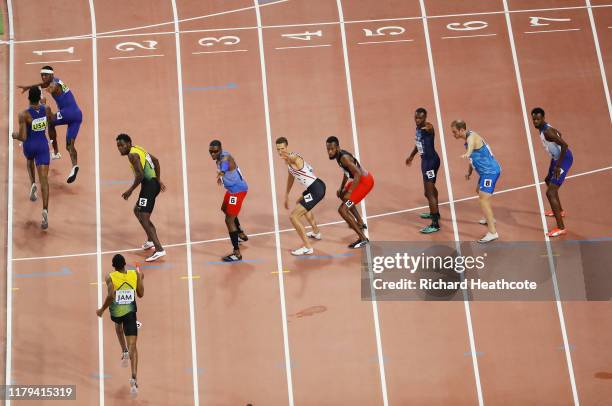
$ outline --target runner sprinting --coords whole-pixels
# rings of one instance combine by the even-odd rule
[[[31,87],[28,92],[29,108],[19,114],[19,132],[12,132],[12,138],[23,142],[23,152],[27,160],[27,169],[30,180],[30,191],[29,196],[31,201],[37,201],[37,191],[35,171],[35,165],[38,173],[42,196],[43,204],[41,228],[48,229],[48,214],[49,192],[48,175],[50,159],[50,155],[47,138],[45,134],[48,128],[50,134],[55,135],[55,129],[48,124],[53,120],[53,115],[50,107],[40,103],[41,93],[39,87]]]
[[[111,319],[115,324],[115,329],[122,352],[121,359],[121,365],[126,368],[128,358],[131,365],[130,391],[132,395],[136,395],[138,391],[137,375],[138,361],[137,341],[138,329],[136,296],[141,299],[144,295],[144,276],[138,268],[126,270],[126,260],[121,254],[115,254],[112,260],[113,271],[106,275],[107,295],[102,306],[95,313],[101,318],[105,310],[109,308]]]

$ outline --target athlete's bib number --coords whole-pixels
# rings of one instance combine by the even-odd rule
[[[483,184],[483,186],[488,188],[492,186],[492,179],[484,179]]]
[[[60,80],[59,79],[57,83],[61,86],[62,90],[63,93],[67,93],[70,89],[68,87],[63,81]]]
[[[433,170],[429,170],[425,172],[428,179],[432,179],[435,178],[435,171]]]
[[[416,141],[416,144],[415,142],[418,152],[418,153],[422,155],[424,152],[423,146],[421,141]]]
[[[135,301],[135,291],[131,289],[129,290],[116,290],[115,293],[115,303],[122,305],[130,304]]]
[[[148,199],[146,198],[139,198],[138,203],[139,206],[142,207],[146,207],[147,205]]]
[[[229,200],[229,204],[231,205],[235,205],[236,204],[238,200],[237,196],[230,196]]]
[[[59,120],[61,120],[63,118],[60,111],[57,111],[56,115],[56,119]]]
[[[35,119],[32,122],[32,126],[31,126],[33,131],[40,131],[46,129],[46,125],[47,121],[46,122],[46,117],[43,117]]]
[[[312,197],[311,193],[307,193],[309,194],[304,195],[304,199],[306,203],[313,201],[313,197]]]

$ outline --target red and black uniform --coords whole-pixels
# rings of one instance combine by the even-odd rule
[[[346,177],[349,179],[344,188],[344,192],[347,192],[353,183],[354,176],[347,167],[343,164],[341,160],[343,156],[348,155],[355,165],[362,170],[362,174],[360,178],[359,182],[350,195],[346,203],[348,207],[358,203],[365,198],[367,194],[371,191],[374,185],[374,179],[373,175],[363,168],[360,165],[357,159],[350,153],[344,150],[340,150],[336,159],[337,162],[344,172]]]

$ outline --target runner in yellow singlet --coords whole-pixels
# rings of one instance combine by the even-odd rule
[[[111,320],[115,323],[115,329],[122,351],[122,366],[127,368],[127,360],[130,360],[131,368],[130,391],[134,397],[138,391],[137,376],[138,354],[136,345],[137,339],[137,313],[136,296],[141,299],[144,294],[143,274],[137,269],[126,270],[126,261],[122,255],[116,253],[111,262],[115,270],[107,275],[106,280],[108,291],[107,296],[101,308],[96,311],[98,317],[102,317],[105,310],[110,307]]]

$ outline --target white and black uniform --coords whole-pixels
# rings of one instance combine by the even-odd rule
[[[303,159],[303,167],[300,169],[295,169],[288,165],[288,170],[291,175],[306,188],[302,195],[303,195],[299,202],[307,211],[311,210],[322,200],[325,195],[326,187],[325,183],[315,175],[314,171],[311,165],[306,162],[298,153],[291,153],[290,156],[297,156]]]

